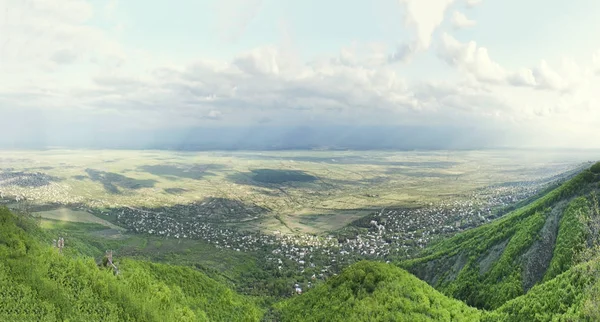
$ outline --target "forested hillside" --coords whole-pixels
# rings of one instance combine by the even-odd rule
[[[278,304],[277,308],[282,321],[471,321],[479,319],[481,312],[459,301],[445,296],[404,270],[388,264],[363,261],[351,266],[342,273],[305,295],[296,297]]]
[[[587,246],[591,246],[591,238],[598,234],[592,226],[598,221],[597,189],[600,176],[595,168],[581,173],[532,203],[516,210],[493,222],[465,232],[440,242],[425,250],[419,257],[398,264],[447,295],[464,301],[471,306],[487,309],[495,309],[512,299],[524,294],[535,285],[551,279],[569,269],[574,264],[576,255]]]
[[[259,321],[263,312],[248,299],[237,294],[233,291],[193,269],[124,259],[120,264],[120,274],[115,276],[113,270],[98,266],[92,258],[61,255],[56,249],[40,244],[34,236],[42,234],[29,219],[15,216],[5,209],[0,209],[0,312],[0,321]]]
[[[307,294],[290,299],[277,304],[277,312],[281,321],[485,321],[489,322],[494,321],[600,321],[600,262],[596,258],[585,263],[574,266],[550,281],[535,286],[526,294],[509,301],[494,311],[479,310],[468,306],[464,303],[445,296],[404,270],[389,264],[366,262],[357,263],[348,268],[341,274]]]

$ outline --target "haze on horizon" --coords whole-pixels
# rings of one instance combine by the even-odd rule
[[[179,1],[95,0],[0,0],[0,148],[63,146],[80,147],[175,148],[305,148],[320,147],[375,148],[487,148],[494,147],[599,148],[600,111],[596,93],[600,93],[600,4],[598,0],[564,1],[470,0],[290,1],[260,0]]]

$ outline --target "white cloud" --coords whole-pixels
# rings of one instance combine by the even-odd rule
[[[466,3],[467,7],[472,8],[477,6],[481,4],[482,2],[482,0],[466,0]]]
[[[417,38],[418,45],[424,49],[429,48],[433,33],[440,25],[443,22],[445,13],[447,9],[455,0],[398,0],[405,6],[405,23],[415,29]]]
[[[551,68],[545,60],[542,60],[539,65],[539,66],[533,69],[533,74],[535,78],[537,87],[542,89],[559,90],[566,88],[568,85],[558,73]]]
[[[314,122],[356,124],[436,124],[461,127],[476,124],[492,127],[501,123],[509,131],[524,128],[534,128],[544,134],[558,127],[578,126],[578,133],[588,135],[598,128],[600,117],[594,97],[600,89],[597,79],[591,77],[592,72],[600,73],[600,51],[593,56],[593,65],[565,59],[559,64],[554,60],[542,61],[535,67],[506,67],[493,59],[492,53],[474,41],[463,43],[446,33],[434,38],[439,58],[460,72],[431,80],[416,81],[406,77],[404,67],[385,63],[409,58],[414,53],[431,47],[433,34],[441,25],[452,0],[404,0],[408,25],[415,30],[415,40],[399,47],[394,54],[387,56],[388,44],[376,42],[355,42],[328,56],[302,61],[289,40],[285,44],[261,46],[241,52],[231,59],[214,61],[202,59],[170,65],[157,62],[153,57],[119,42],[111,32],[86,25],[95,12],[85,1],[71,0],[30,2],[20,1],[0,2],[0,36],[0,117],[5,118],[16,110],[45,116],[48,123],[74,119],[80,124],[136,128],[197,126],[210,122],[221,124],[298,124]]]
[[[492,60],[489,56],[487,49],[483,47],[478,47],[475,41],[464,44],[460,42],[448,34],[444,32],[441,36],[440,57],[449,64],[457,67],[463,71],[472,75],[477,79],[484,82],[499,83],[503,82],[507,76],[507,72],[497,63]]]
[[[353,42],[350,46],[342,47],[339,56],[332,61],[347,66],[377,66],[382,65],[388,62],[387,45],[380,43],[373,42],[371,43],[367,43]]]
[[[275,75],[279,74],[279,68],[280,70],[279,61],[280,61],[278,49],[274,47],[262,47],[243,54],[237,57],[234,62],[237,67],[244,72],[253,75]]]
[[[394,52],[389,57],[389,62],[402,61],[407,61],[411,59],[413,55],[420,51],[429,49],[432,39],[434,33],[444,21],[446,12],[457,0],[398,0],[401,5],[404,9],[404,22],[406,26],[414,30],[415,38],[411,41],[406,41],[399,45]],[[463,13],[456,11],[452,18],[452,22],[455,27],[462,28],[472,27],[476,24],[474,20],[469,20]],[[466,4],[470,7],[477,5],[479,0],[466,0]]]
[[[405,61],[410,58],[413,54],[419,51],[426,50],[430,47],[432,37],[435,30],[442,24],[446,11],[455,0],[398,0],[404,9],[404,22],[406,26],[413,29],[415,33],[415,39],[411,42],[407,42],[399,46],[395,53],[390,58],[391,61]]]
[[[1,1],[0,9],[3,13],[0,17],[0,83],[9,80],[12,85],[35,82],[48,82],[47,77],[53,77],[57,83],[69,82],[69,78],[59,74],[52,76],[43,76],[43,72],[60,72],[62,66],[71,64],[77,60],[83,63],[94,62],[100,68],[115,68],[121,65],[127,58],[127,54],[122,45],[115,41],[103,30],[89,26],[85,23],[93,16],[93,7],[87,2],[82,0],[28,1],[14,1]]]
[[[77,56],[78,55],[74,52],[68,49],[62,49],[57,51],[52,54],[50,59],[56,63],[59,64],[68,64],[72,63],[76,60]]]
[[[454,11],[452,18],[452,22],[453,26],[457,29],[474,27],[476,25],[476,21],[472,20],[467,17],[462,13],[458,11]]]
[[[474,77],[479,81],[488,83],[530,87],[537,89],[550,90],[560,92],[570,91],[581,84],[586,75],[575,62],[568,60],[563,60],[562,65],[562,69],[560,73],[549,66],[545,60],[541,60],[538,66],[531,68],[522,68],[515,71],[507,69],[503,67],[491,58],[486,48],[478,46],[476,42],[472,41],[465,43],[460,42],[446,32],[441,35],[441,42],[438,51],[438,55],[450,65],[458,68],[462,71]]]
[[[205,117],[206,119],[217,120],[221,119],[222,114],[220,111],[214,110],[210,110],[206,115]]]
[[[600,50],[599,50],[595,52],[593,56],[593,70],[596,74],[600,75]]]

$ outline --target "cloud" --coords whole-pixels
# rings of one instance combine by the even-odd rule
[[[534,68],[532,73],[535,78],[536,84],[537,87],[543,89],[558,90],[565,89],[568,85],[558,73],[551,68],[545,60],[542,60],[538,67]]]
[[[236,66],[242,71],[248,74],[257,76],[262,75],[275,75],[279,74],[279,68],[280,58],[278,49],[272,46],[267,47],[261,47],[242,54],[237,57],[236,58],[233,63]]]
[[[101,29],[93,27],[87,24],[94,14],[93,8],[87,1],[77,0],[58,0],[54,1],[3,1],[0,5],[0,25],[2,29],[0,33],[0,61],[0,84],[9,81],[11,86],[27,85],[31,86],[35,83],[44,83],[53,82],[57,84],[63,84],[74,79],[68,77],[64,77],[61,73],[66,65],[72,65],[76,60],[105,69],[118,68],[127,58],[127,54],[122,45]],[[44,73],[56,73],[53,75],[44,75]]]
[[[383,43],[373,42],[368,43],[354,42],[351,45],[343,47],[341,49],[338,57],[332,59],[332,62],[347,66],[366,66],[370,67],[383,65],[388,62],[387,45]]]
[[[454,0],[399,0],[405,9],[405,18],[404,18],[406,25],[414,29],[416,34],[417,44],[419,48],[426,49],[430,46],[433,33],[441,24],[443,22],[445,13]]]
[[[292,128],[306,125],[327,127],[335,125],[368,126],[422,126],[449,128],[469,128],[473,125],[515,133],[533,128],[542,136],[570,124],[578,127],[578,133],[588,135],[598,128],[600,116],[592,99],[600,88],[597,80],[588,75],[600,71],[600,52],[594,56],[593,65],[567,60],[542,60],[535,66],[512,67],[495,61],[488,49],[473,41],[463,43],[446,33],[434,37],[453,1],[401,0],[406,7],[407,23],[415,32],[415,39],[400,46],[390,55],[388,44],[379,42],[354,42],[329,55],[301,59],[289,36],[281,44],[251,46],[228,59],[211,60],[199,57],[194,60],[166,64],[149,54],[120,42],[110,30],[97,28],[88,23],[95,11],[83,1],[55,0],[40,6],[32,6],[26,1],[1,2],[2,16],[0,82],[0,118],[21,120],[12,129],[27,128],[26,115],[35,114],[41,133],[66,133],[72,128],[93,133],[98,129],[149,131],[208,126],[242,126],[250,124],[266,124]],[[401,60],[408,61],[415,53],[430,47],[437,48],[437,57],[447,64],[448,76],[422,77],[408,77],[408,68],[388,63]]]
[[[452,23],[455,29],[459,29],[466,28],[474,27],[476,25],[476,21],[472,20],[468,18],[462,13],[458,11],[454,11],[452,18]]]
[[[414,30],[415,38],[411,41],[406,41],[399,45],[394,52],[389,57],[389,62],[394,62],[401,61],[405,62],[410,60],[415,53],[429,49],[434,32],[441,26],[445,19],[446,11],[458,0],[398,0],[404,10],[404,15],[403,19],[406,26]],[[453,25],[457,28],[465,28],[475,26],[475,21],[469,19],[462,13],[455,11],[452,18]],[[466,4],[470,7],[476,5],[480,2],[476,0],[466,0]]]
[[[212,120],[220,120],[222,115],[223,114],[219,111],[215,110],[210,110],[204,117],[204,118]]]
[[[593,72],[597,74],[598,75],[600,75],[600,50],[599,50],[595,52],[593,56]]]
[[[409,62],[416,53],[426,50],[430,47],[434,31],[441,25],[444,20],[445,12],[455,0],[398,0],[404,11],[404,15],[403,20],[406,27],[414,30],[414,39],[410,41],[405,41],[396,47],[395,51],[387,57],[390,63],[399,62]]]
[[[456,67],[465,73],[472,76],[477,80],[485,83],[529,87],[537,89],[561,92],[570,91],[576,87],[584,76],[577,64],[571,61],[563,61],[563,69],[561,74],[549,66],[545,60],[541,60],[538,66],[531,68],[523,68],[514,71],[505,68],[491,58],[486,48],[478,46],[474,40],[463,44],[447,33],[443,33],[438,51],[438,56],[451,66]]]
[[[472,75],[478,80],[485,82],[496,83],[501,83],[507,78],[507,71],[491,59],[486,48],[477,46],[476,42],[472,41],[465,44],[460,42],[448,34],[444,32],[441,36],[441,42],[439,52],[440,57],[450,65],[457,67],[463,71]]]
[[[398,46],[393,53],[388,56],[388,60],[390,63],[399,62],[406,62],[410,60],[413,56],[419,49],[418,43],[414,42],[412,43],[405,43]]]
[[[472,8],[477,6],[481,4],[482,2],[482,0],[466,0],[466,4],[468,8]]]
[[[77,56],[73,51],[66,49],[62,49],[57,51],[52,54],[50,59],[56,63],[59,64],[70,64],[74,62],[76,60]]]

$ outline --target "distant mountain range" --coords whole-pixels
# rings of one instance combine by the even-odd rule
[[[151,149],[194,150],[269,150],[314,149],[341,150],[347,149],[360,150],[385,149],[407,150],[422,149],[474,149],[500,147],[499,136],[475,129],[414,126],[299,126],[294,127],[276,126],[263,126],[237,127],[223,127],[150,130],[136,131],[88,131],[84,129],[70,129],[66,131],[25,131],[20,135],[0,136],[0,148],[45,148],[58,146],[68,148]]]

